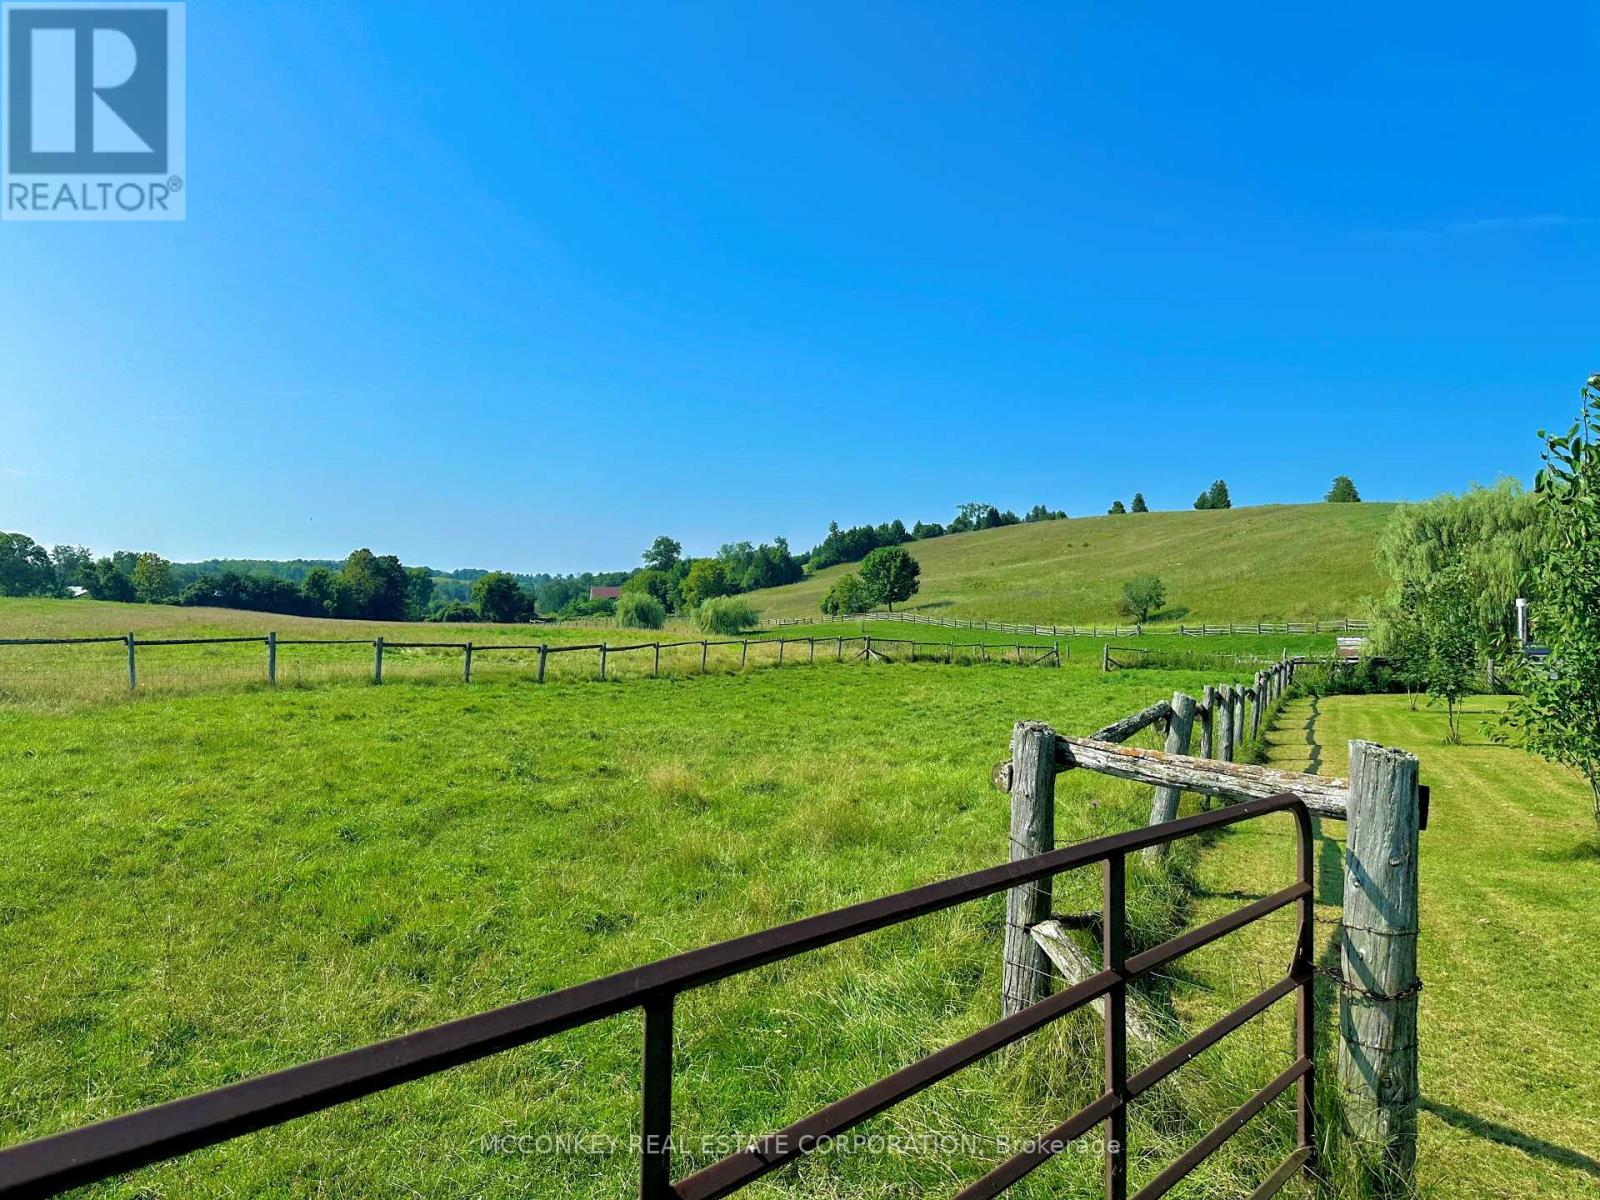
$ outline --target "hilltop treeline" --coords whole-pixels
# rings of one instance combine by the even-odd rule
[[[1015,512],[980,502],[971,502],[960,506],[954,519],[947,525],[918,521],[908,530],[900,519],[874,526],[867,525],[841,529],[837,522],[830,523],[828,536],[800,560],[808,571],[814,571],[842,563],[861,561],[875,549],[952,534],[1032,522],[1067,519],[1064,511],[1050,509],[1042,504],[1035,505],[1024,517],[1018,517]]]

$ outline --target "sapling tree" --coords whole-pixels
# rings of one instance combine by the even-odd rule
[[[1459,564],[1451,564],[1436,574],[1424,587],[1421,599],[1421,636],[1426,649],[1426,686],[1431,699],[1447,704],[1448,742],[1460,743],[1460,704],[1470,691],[1477,658],[1472,619],[1472,599],[1467,571]]]
[[[1542,664],[1521,660],[1516,672],[1520,695],[1513,698],[1494,733],[1500,739],[1513,734],[1529,751],[1579,772],[1591,787],[1592,815],[1600,827],[1600,375],[1591,375],[1583,388],[1579,420],[1564,437],[1539,432],[1546,443],[1535,489],[1543,544],[1537,567],[1538,591],[1532,614],[1535,640],[1550,651]]]
[[[1377,642],[1394,666],[1394,676],[1406,687],[1410,708],[1414,711],[1417,706],[1417,694],[1426,689],[1428,677],[1428,643],[1422,620],[1423,588],[1417,582],[1408,581],[1397,588],[1391,603],[1384,610],[1378,626]]]

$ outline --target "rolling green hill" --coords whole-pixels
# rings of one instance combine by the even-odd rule
[[[1168,619],[1190,622],[1359,616],[1364,597],[1379,593],[1383,584],[1372,562],[1375,542],[1394,504],[1361,503],[1264,506],[1213,511],[1161,512],[1060,520],[954,535],[908,544],[922,568],[921,591],[904,609],[951,617],[1050,622],[1111,622],[1123,582],[1144,572],[1156,573],[1166,585]],[[821,597],[837,576],[854,569],[854,564],[828,568],[797,584],[752,593],[750,598],[765,617],[816,616]]]

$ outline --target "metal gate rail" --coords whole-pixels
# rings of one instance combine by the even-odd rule
[[[643,1200],[707,1200],[728,1195],[876,1114],[1102,996],[1107,997],[1105,1089],[1101,1096],[959,1193],[960,1200],[996,1196],[1095,1126],[1106,1123],[1105,1175],[1108,1200],[1127,1197],[1127,1104],[1291,992],[1296,995],[1296,1061],[1141,1190],[1135,1200],[1160,1197],[1278,1096],[1294,1085],[1298,1109],[1297,1147],[1255,1194],[1269,1197],[1311,1159],[1313,1143],[1311,830],[1308,811],[1299,797],[1284,794],[1081,843],[705,947],[495,1010],[100,1122],[0,1151],[0,1198],[43,1197],[187,1153],[634,1009],[644,1010],[640,1194]],[[1104,865],[1103,968],[1099,973],[843,1098],[682,1180],[670,1177],[673,1013],[676,995],[736,974],[1096,862]],[[1276,812],[1292,812],[1298,820],[1298,882],[1136,955],[1126,953],[1125,859],[1132,852]],[[1277,983],[1134,1075],[1126,1072],[1126,987],[1172,961],[1293,903],[1299,906],[1299,932],[1290,970]]]

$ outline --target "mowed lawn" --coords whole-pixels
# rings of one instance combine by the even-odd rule
[[[1041,718],[1080,732],[1213,676],[930,666],[866,668],[822,664],[785,671],[597,684],[285,688],[137,699],[67,712],[0,708],[0,1144],[18,1141],[514,1001],[709,942],[1004,860],[1008,801],[987,783],[1017,718]],[[636,1186],[626,1138],[637,1129],[640,1022],[630,1015],[127,1176],[95,1193],[124,1196],[618,1196]],[[997,897],[710,987],[679,1005],[675,1109],[681,1174],[996,1019],[1003,906]],[[751,1194],[857,1197],[947,1195],[1006,1156],[998,1139],[1035,1136],[1098,1092],[1096,1022],[1085,1014],[878,1117],[863,1131],[915,1140],[836,1151],[774,1175]],[[1284,1064],[1289,1047],[1256,1040],[1214,1049],[1139,1104],[1133,1128],[1136,1179],[1144,1181]],[[1244,1195],[1289,1149],[1293,1122],[1281,1102],[1216,1157],[1179,1195]],[[1149,791],[1079,773],[1062,777],[1058,823],[1062,842],[1143,823]],[[1130,864],[1133,939],[1151,945],[1189,919],[1174,875]],[[1098,1195],[1099,1161],[1069,1151],[1017,1195]],[[1098,872],[1058,882],[1061,912],[1097,906]],[[568,1138],[511,1155],[485,1149],[483,1139],[509,1133]],[[1194,869],[1196,847],[1183,847],[1175,877]]]
[[[1571,774],[1515,749],[1489,744],[1483,729],[1502,700],[1486,697],[1470,701],[1460,746],[1446,745],[1443,708],[1411,710],[1405,697],[1375,696],[1293,701],[1269,738],[1272,764],[1336,777],[1347,773],[1349,740],[1370,740],[1415,752],[1432,795],[1430,827],[1421,834],[1420,1035],[1421,1091],[1419,1177],[1426,1194],[1441,1197],[1600,1196],[1600,1021],[1600,845],[1589,811],[1589,789]],[[1232,906],[1268,871],[1285,878],[1293,866],[1283,837],[1248,827],[1230,835],[1200,859],[1201,916]],[[1342,892],[1343,825],[1324,820],[1318,845],[1319,960],[1329,966],[1338,961],[1337,928]],[[1321,988],[1323,1048],[1331,1055],[1336,1033],[1336,997],[1331,984]],[[1262,952],[1249,947],[1242,961],[1250,962]]]
[[[1168,620],[1190,623],[1351,617],[1364,615],[1364,598],[1382,593],[1384,584],[1373,563],[1374,546],[1394,504],[1363,503],[1265,506],[1214,511],[1163,512],[1065,519],[948,536],[907,544],[921,566],[920,593],[898,608],[940,616],[1025,622],[1113,624],[1124,581],[1153,572],[1166,584]],[[798,617],[818,614],[820,600],[834,580],[857,564],[829,567],[794,585],[751,593],[749,598],[767,617]]]

